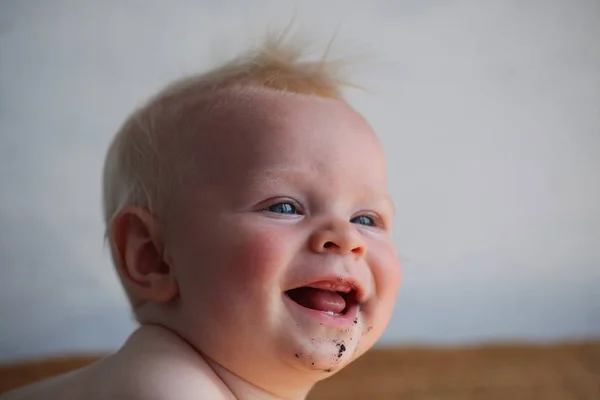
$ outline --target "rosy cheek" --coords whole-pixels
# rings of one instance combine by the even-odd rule
[[[394,306],[401,278],[401,268],[394,249],[391,244],[379,242],[377,246],[373,246],[369,249],[370,255],[371,253],[369,262],[373,276],[375,285],[375,296],[372,305],[375,320],[371,322],[378,326],[384,323],[390,316]]]
[[[393,244],[390,240],[390,242],[381,243],[375,256],[376,260],[375,262],[378,266],[377,271],[374,271],[375,279],[378,279],[387,290],[396,291],[401,279],[401,266]]]
[[[239,288],[243,291],[263,290],[278,280],[286,255],[285,239],[271,228],[258,226],[252,227],[246,227],[242,225],[228,229],[226,233],[219,238],[218,252],[222,255],[218,268],[231,285]],[[229,234],[233,231],[237,231],[235,235]]]

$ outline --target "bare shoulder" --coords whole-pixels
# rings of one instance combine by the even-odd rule
[[[115,387],[117,393],[113,392],[111,399],[126,395],[126,398],[134,400],[195,400],[203,398],[218,400],[227,400],[234,399],[232,394],[200,355],[188,344],[176,335],[161,327],[150,326],[142,328],[132,336],[112,361],[116,364],[108,369],[114,371],[136,371],[130,373],[123,379],[111,378],[117,383]]]
[[[227,400],[234,399],[231,393],[197,352],[177,336],[160,327],[144,327],[135,332],[118,352],[86,368],[61,376],[0,396],[0,400],[61,400],[65,399],[102,400],[125,398],[132,400],[195,400],[203,398],[218,400]]]

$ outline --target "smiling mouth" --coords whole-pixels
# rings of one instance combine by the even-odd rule
[[[344,316],[353,306],[358,304],[357,298],[355,290],[351,289],[347,291],[337,291],[305,286],[286,291],[285,294],[293,301],[299,305],[308,309],[319,311],[332,316]]]

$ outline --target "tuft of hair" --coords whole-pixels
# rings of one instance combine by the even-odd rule
[[[327,46],[323,55],[315,61],[307,60],[307,46],[298,41],[287,40],[285,31],[282,35],[269,35],[262,44],[207,72],[187,77],[168,85],[129,117],[118,131],[108,149],[103,172],[103,212],[106,229],[105,237],[109,243],[115,261],[110,230],[113,219],[126,207],[144,207],[156,215],[160,215],[166,203],[163,193],[167,193],[170,184],[168,163],[159,150],[165,147],[159,144],[176,134],[177,127],[174,121],[180,119],[199,98],[203,98],[205,102],[210,103],[210,95],[218,91],[241,88],[251,88],[335,99],[344,102],[343,89],[347,87],[356,87],[342,77],[342,70],[346,63],[343,59],[328,59],[332,41]]]

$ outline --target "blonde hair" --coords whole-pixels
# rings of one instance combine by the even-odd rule
[[[343,100],[342,88],[353,85],[342,79],[340,71],[344,64],[343,60],[328,60],[331,42],[321,58],[315,61],[304,60],[306,47],[286,40],[285,33],[278,36],[271,35],[263,44],[220,66],[205,73],[184,78],[166,87],[130,116],[115,136],[107,152],[103,175],[103,211],[106,228],[106,239],[111,242],[110,227],[113,220],[126,206],[146,207],[153,214],[159,214],[165,198],[160,194],[168,191],[169,169],[159,151],[158,141],[168,140],[165,136],[172,134],[176,126],[174,121],[189,109],[189,104],[200,97],[210,104],[210,96],[218,91],[240,88],[254,88]]]

